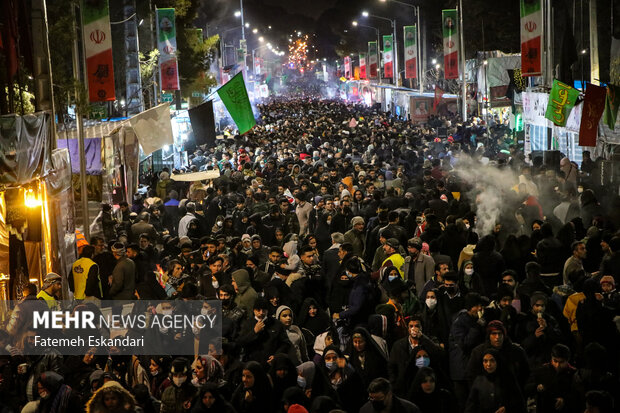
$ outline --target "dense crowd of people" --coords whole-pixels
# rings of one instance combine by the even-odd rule
[[[593,178],[598,164],[586,154],[580,167],[565,157],[557,166],[526,158],[500,124],[432,117],[422,126],[369,107],[317,99],[273,100],[259,107],[260,121],[251,133],[194,150],[188,171],[220,170],[218,179],[189,183],[172,180],[168,168],[154,175],[146,197],[136,193],[133,204],[105,205],[91,227],[92,240],[82,247],[68,283],[77,305],[90,300],[169,300],[155,311],[172,313],[182,300],[221,300],[223,322],[221,343],[199,343],[197,355],[177,357],[173,343],[167,356],[61,355],[52,350],[44,356],[23,356],[19,349],[31,344],[33,332],[13,326],[0,336],[6,354],[1,357],[0,412],[76,412],[277,412],[300,413],[460,412],[477,413],[618,411],[619,334],[620,296],[615,287],[620,278],[620,198]],[[49,273],[40,292],[34,284],[25,289],[23,302],[59,305],[62,277]],[[479,215],[486,191],[493,191],[502,201],[493,222]],[[472,173],[489,176],[500,170],[507,182],[475,182]],[[447,128],[448,138],[438,138],[437,128]]]

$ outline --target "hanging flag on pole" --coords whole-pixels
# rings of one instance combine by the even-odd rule
[[[620,105],[620,86],[608,84],[607,89],[605,108],[603,119],[604,123],[612,130],[614,130],[617,119],[617,115]]]
[[[521,56],[522,76],[542,76],[542,47],[543,17],[541,0],[520,0],[520,23],[521,27],[520,31],[521,41]]]
[[[596,146],[596,142],[599,122],[603,113],[605,106],[606,91],[605,87],[596,86],[591,83],[587,83],[585,98],[583,105],[581,121],[579,132],[579,146]]]
[[[178,73],[176,33],[175,20],[175,12],[174,8],[163,8],[161,9],[156,9],[157,33],[158,43],[158,49],[160,53],[159,59],[160,81],[160,87],[162,91],[167,90],[180,90]]]
[[[369,78],[376,78],[378,73],[378,57],[377,42],[373,40],[372,42],[368,42],[368,46],[369,50],[368,54],[369,62]]]
[[[555,79],[551,91],[545,115],[545,117],[553,122],[556,126],[565,126],[570,112],[574,106],[579,95],[579,91],[578,90]]]
[[[416,24],[412,26],[404,26],[404,39],[405,61],[405,78],[410,79],[417,78],[417,46],[416,42],[417,36],[417,29]]]
[[[442,11],[443,44],[444,52],[444,73],[445,79],[457,79],[459,76],[458,60],[459,50],[459,37],[457,19],[457,9],[447,9]]]
[[[115,90],[111,32],[108,1],[104,0],[95,2],[83,0],[81,4],[83,27],[82,31],[87,70],[89,93],[89,100],[92,102],[109,101],[115,101]]]
[[[260,75],[261,73],[261,69],[262,59],[258,57],[255,57],[254,60],[254,74],[256,75]]]
[[[351,77],[351,61],[349,56],[345,56],[347,57],[344,57],[344,76],[346,79],[350,79]]]
[[[360,68],[360,79],[367,79],[366,68],[366,55],[365,53],[361,53],[359,54]]]
[[[241,71],[228,82],[217,90],[218,94],[231,116],[237,126],[240,135],[244,134],[252,129],[256,123],[245,84],[243,78]]]
[[[393,35],[384,35],[383,38],[384,65],[384,78],[393,78]]]

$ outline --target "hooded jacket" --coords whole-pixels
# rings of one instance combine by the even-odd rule
[[[252,314],[254,303],[257,297],[257,293],[251,286],[250,278],[248,272],[245,270],[241,269],[233,272],[232,277],[238,288],[238,292],[235,298],[235,304],[240,307],[246,310],[247,314]]]
[[[136,412],[136,402],[134,397],[130,392],[126,390],[116,381],[111,381],[104,384],[101,388],[96,391],[86,405],[86,413],[105,413]],[[104,400],[105,395],[109,393],[114,393],[119,399],[119,408],[114,410],[109,409],[105,407]]]

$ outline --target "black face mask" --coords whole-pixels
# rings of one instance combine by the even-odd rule
[[[446,291],[450,294],[455,294],[457,290],[456,286],[448,286],[450,287],[445,287]]]
[[[380,401],[373,400],[371,403],[374,410],[378,412],[382,411],[385,407],[385,403],[384,401]]]
[[[232,299],[230,298],[226,299],[221,300],[222,304],[222,306],[227,307],[229,307],[232,301]]]

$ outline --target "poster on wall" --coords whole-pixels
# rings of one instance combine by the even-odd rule
[[[418,99],[412,98],[410,105],[411,121],[421,123],[427,121],[431,111],[431,99]]]

